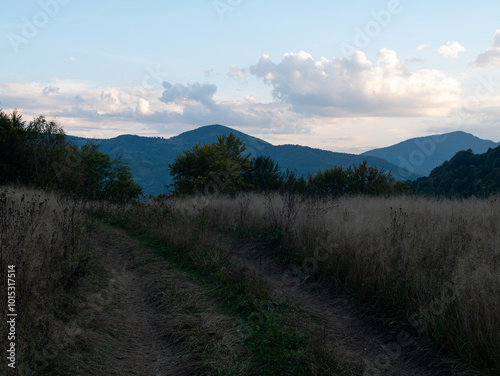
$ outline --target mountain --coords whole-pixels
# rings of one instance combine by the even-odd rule
[[[369,165],[383,168],[387,171],[392,170],[395,178],[399,180],[414,179],[420,177],[396,166],[378,157],[339,153],[297,145],[283,145],[275,146],[265,141],[221,125],[209,125],[166,139],[159,137],[145,137],[130,135],[123,135],[110,139],[94,140],[100,144],[100,151],[115,157],[121,155],[131,166],[135,181],[141,185],[145,194],[157,195],[166,191],[165,186],[173,183],[166,162],[172,163],[178,154],[198,143],[203,144],[216,141],[218,135],[228,135],[232,133],[243,141],[247,147],[247,151],[253,156],[266,155],[278,162],[282,169],[289,168],[296,171],[297,175],[305,175],[338,165],[346,167],[354,164],[358,165],[366,159]],[[75,144],[80,145],[93,140],[78,137],[68,136],[68,140]]]
[[[449,160],[432,170],[429,176],[420,178],[412,182],[412,185],[417,188],[417,192],[429,195],[441,195],[449,197],[469,197],[473,195],[477,197],[486,197],[496,194],[500,194],[500,146],[494,148],[490,148],[485,154],[474,154],[471,149],[459,152]]]
[[[391,146],[372,150],[366,152],[360,155],[367,157],[370,156],[382,158],[415,174],[426,176],[436,167],[453,157],[457,152],[470,149],[475,153],[484,153],[490,148],[495,148],[500,144],[492,141],[479,138],[469,133],[460,131],[443,134],[410,139]]]

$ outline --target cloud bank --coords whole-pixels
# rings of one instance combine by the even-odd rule
[[[315,60],[307,52],[291,53],[285,54],[281,62],[276,64],[270,60],[269,56],[264,55],[257,64],[250,66],[250,73],[272,86],[275,99],[292,105],[292,110],[306,114],[338,117],[347,116],[432,116],[441,115],[446,112],[460,99],[461,87],[459,81],[438,70],[424,69],[411,72],[400,61],[395,51],[383,48],[376,56],[376,65],[367,59],[364,53],[358,51],[348,58],[339,58]]]
[[[391,135],[399,139],[408,138],[415,134],[401,132],[401,120],[409,127],[418,127],[432,119],[433,126],[498,128],[498,82],[494,80],[481,90],[482,95],[471,101],[462,97],[461,82],[439,70],[409,68],[410,60],[400,58],[395,51],[383,48],[371,62],[364,53],[358,51],[348,58],[316,59],[306,52],[284,54],[281,61],[275,62],[265,55],[254,65],[242,68],[232,65],[226,75],[233,82],[243,80],[269,86],[275,100],[265,104],[248,95],[240,99],[222,100],[218,97],[218,86],[211,82],[163,82],[159,91],[157,87],[102,87],[86,82],[55,80],[41,83],[17,84],[0,83],[0,99],[5,110],[19,108],[28,118],[43,114],[57,119],[71,134],[102,137],[109,137],[127,133],[147,135],[173,135],[199,126],[218,123],[237,128],[275,143],[296,143],[298,133],[301,141],[326,148],[337,147],[346,150],[349,144],[359,148],[359,140],[349,139],[349,132],[356,132],[372,139]],[[500,40],[500,30],[494,35],[493,48],[479,56],[477,65],[494,63]],[[453,41],[448,44],[452,58]]]

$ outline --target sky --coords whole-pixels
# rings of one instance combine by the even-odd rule
[[[361,0],[349,2],[337,0],[298,1],[294,0],[196,0],[176,1],[154,0],[26,0],[3,2],[0,7],[0,108],[7,112],[19,110],[27,122],[41,115],[57,122],[70,135],[98,138],[109,138],[124,134],[168,137],[209,124],[221,124],[263,139],[274,144],[297,144],[339,152],[360,153],[374,148],[388,146],[410,138],[461,130],[483,138],[500,142],[500,1]]]

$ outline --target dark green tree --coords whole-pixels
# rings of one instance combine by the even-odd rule
[[[271,159],[269,156],[259,156],[250,160],[250,168],[245,177],[249,189],[259,191],[274,191],[279,190],[283,182],[284,176],[281,172],[279,164]]]
[[[308,186],[310,192],[314,194],[340,196],[346,194],[348,190],[348,174],[340,165],[323,171],[319,171],[314,177],[311,173],[308,177]]]
[[[138,184],[134,182],[130,168],[121,158],[112,159],[106,154],[100,152],[98,145],[89,143],[79,148],[73,149],[72,156],[76,165],[72,168],[65,169],[61,180],[64,182],[66,190],[83,197],[94,199],[101,199],[120,202],[138,198],[142,193],[142,189]]]
[[[228,193],[235,193],[245,189],[248,186],[245,177],[250,169],[250,164],[249,155],[243,155],[246,149],[245,144],[232,133],[227,136],[218,136],[218,141],[200,146],[198,144],[187,150],[183,150],[184,155],[178,155],[173,163],[167,163],[170,169],[170,173],[174,179],[174,188],[176,193],[184,194],[221,192]]]
[[[64,161],[66,148],[66,137],[64,131],[55,122],[46,120],[44,116],[40,116],[29,123],[29,125],[23,130],[23,134],[25,150],[25,162],[28,168],[27,183],[34,186],[44,188],[51,188],[57,185],[56,178],[56,173],[53,169],[52,165],[56,162],[63,163]]]
[[[23,142],[23,133],[24,121],[22,120],[22,116],[15,111],[10,115],[0,110],[0,183],[16,182],[20,183],[23,176],[23,172],[26,168],[25,153],[25,148]]]
[[[105,185],[104,191],[107,199],[111,201],[122,202],[137,198],[138,196],[142,195],[142,189],[138,184],[134,182],[132,174],[129,165],[120,157],[111,161],[111,169]]]
[[[52,121],[48,121],[42,116],[35,119],[26,126],[20,114],[15,111],[9,115],[0,110],[0,183],[17,183],[44,189],[60,190],[88,198],[122,201],[136,198],[142,194],[141,188],[133,181],[130,167],[120,158],[111,160],[109,155],[99,152],[98,146],[89,144],[81,147],[68,144],[64,130]]]
[[[283,174],[281,178],[281,182],[280,191],[282,193],[289,193],[304,194],[308,193],[308,187],[306,179],[302,176],[297,176],[295,171],[288,168]]]
[[[341,196],[347,194],[384,195],[410,193],[414,192],[408,185],[402,182],[397,182],[392,176],[390,171],[386,172],[375,167],[368,167],[366,160],[357,166],[351,166],[344,170],[340,165],[323,171],[319,171],[316,175],[308,175],[308,190],[311,194]]]

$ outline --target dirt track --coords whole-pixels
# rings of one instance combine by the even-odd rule
[[[79,328],[79,344],[68,357],[64,370],[54,374],[89,375],[109,375],[144,376],[183,375],[182,357],[174,351],[174,344],[172,339],[164,335],[159,317],[147,300],[149,278],[138,274],[136,269],[137,265],[131,258],[129,250],[120,242],[111,238],[103,230],[93,230],[91,234],[91,245],[94,252],[98,255],[92,266],[92,272],[79,288],[79,294],[84,296],[80,299],[78,315],[75,320]]]
[[[176,371],[179,359],[173,352],[173,343],[167,341],[160,335],[161,329],[158,325],[156,313],[147,301],[146,278],[138,276],[134,264],[125,248],[116,241],[108,238],[103,232],[95,231],[91,242],[95,251],[103,256],[103,266],[109,276],[107,286],[100,296],[96,296],[95,302],[102,302],[102,311],[95,303],[96,313],[95,321],[99,324],[97,333],[103,348],[104,364],[103,375],[149,375],[153,376],[174,375],[181,374]]]
[[[147,298],[158,277],[169,279],[175,278],[168,274],[169,263],[164,262],[158,275],[144,273],[140,266],[147,259],[136,256],[148,253],[122,230],[114,229],[112,237],[103,230],[94,230],[91,241],[94,249],[100,256],[100,266],[103,270],[101,291],[91,294],[88,299],[94,315],[91,323],[85,328],[87,341],[93,344],[92,355],[82,363],[74,374],[89,375],[147,375],[158,376],[193,375],[193,369],[187,362],[190,356],[177,347],[178,333],[173,333],[174,324],[170,323],[168,315],[161,315],[156,307]],[[265,286],[272,291],[275,299],[285,298],[302,311],[304,319],[297,323],[298,328],[318,336],[318,344],[329,348],[337,359],[353,366],[364,367],[364,375],[401,376],[431,376],[460,375],[448,370],[430,370],[426,367],[429,357],[418,351],[414,345],[403,344],[409,339],[397,331],[381,330],[348,306],[346,297],[312,284],[307,284],[296,287],[283,277],[288,271],[271,258],[262,258],[255,250],[231,244],[232,256],[235,262],[262,281]],[[238,323],[228,318],[218,319],[223,316],[210,308],[196,319],[217,327],[217,338],[235,338],[231,332]],[[218,346],[232,348],[224,359],[241,357],[231,346],[219,342]],[[214,338],[215,331],[207,329],[207,337]],[[203,298],[193,296],[193,300],[201,302]],[[400,345],[395,347],[399,335]],[[213,324],[217,321],[228,325]]]
[[[349,307],[346,297],[325,287],[318,289],[318,284],[298,284],[292,269],[281,266],[270,258],[263,257],[256,252],[254,248],[246,249],[233,246],[235,260],[260,278],[277,294],[282,294],[288,299],[306,312],[311,320],[303,324],[304,329],[323,335],[322,341],[341,359],[351,364],[363,366],[366,370],[366,375],[401,376],[434,376],[453,375],[453,373],[435,369],[431,370],[426,367],[426,363],[429,359],[417,350],[410,334],[402,330],[390,331],[377,330],[367,319],[356,313]]]

